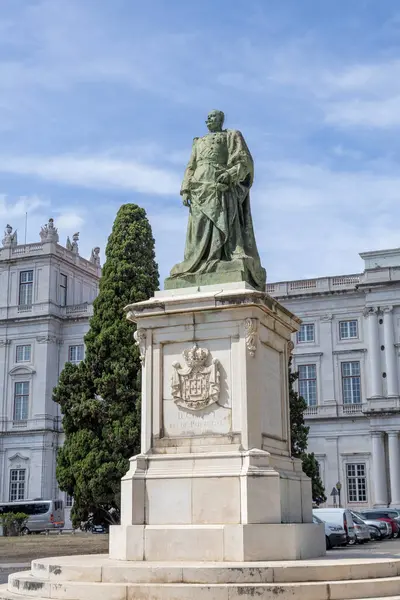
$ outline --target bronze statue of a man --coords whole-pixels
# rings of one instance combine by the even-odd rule
[[[248,281],[254,288],[264,291],[266,279],[265,269],[262,268],[256,244],[251,216],[249,191],[253,181],[253,160],[242,134],[236,130],[223,130],[224,112],[215,110],[209,113],[206,123],[210,133],[202,137],[194,139],[191,156],[185,172],[181,190],[183,204],[189,208],[189,216],[184,261],[174,266],[165,282],[165,289],[188,286],[214,284],[239,281]]]

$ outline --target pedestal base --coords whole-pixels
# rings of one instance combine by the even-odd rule
[[[394,597],[398,599],[398,592],[400,585],[400,559],[350,559],[336,558],[328,560],[240,563],[198,563],[182,562],[178,563],[127,562],[110,560],[106,555],[48,558],[32,561],[32,571],[10,575],[8,586],[0,586],[0,600],[26,600],[30,598],[57,598],[67,600],[210,600],[236,600],[255,597],[259,600],[337,600]]]
[[[323,526],[310,523],[304,524],[263,524],[231,525],[196,525],[146,526],[134,525],[110,527],[110,557],[120,560],[141,561],[246,561],[291,560],[316,558],[325,554],[325,535]]]
[[[230,261],[217,261],[212,267],[212,271],[197,273],[184,273],[166,278],[164,282],[164,286],[165,290],[197,286],[208,286],[217,284],[222,287],[226,284],[241,282],[246,282],[255,288],[263,291],[265,290],[266,272],[264,268],[258,267],[259,271],[259,282],[254,281],[252,273],[257,271],[257,265],[254,264],[254,260],[250,258],[240,258]]]

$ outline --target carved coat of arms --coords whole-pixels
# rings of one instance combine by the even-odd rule
[[[171,383],[172,395],[175,401],[178,405],[191,410],[199,410],[205,408],[219,400],[220,388],[219,360],[213,358],[210,365],[206,366],[210,354],[208,349],[200,348],[195,344],[193,347],[184,351],[183,356],[186,363],[186,367],[182,367],[180,363],[174,362],[172,366],[174,370]]]

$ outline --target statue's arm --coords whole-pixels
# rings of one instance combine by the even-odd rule
[[[196,166],[196,142],[198,138],[194,138],[192,148],[191,155],[185,171],[182,184],[180,194],[184,196],[190,197],[190,186],[191,182]]]
[[[229,131],[228,136],[228,141],[229,159],[227,173],[231,183],[236,184],[247,181],[251,185],[253,178],[253,160],[249,150],[241,132],[237,131]]]

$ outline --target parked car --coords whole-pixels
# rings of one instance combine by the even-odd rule
[[[324,521],[315,515],[313,515],[313,522],[321,524],[323,523],[325,527],[326,547],[327,550],[337,546],[343,546],[347,544],[347,538],[346,533],[344,529],[338,525],[334,523],[329,523]]]
[[[352,518],[354,523],[356,538],[357,543],[362,544],[370,540],[371,537],[368,525],[359,517],[353,512],[351,512]]]
[[[390,537],[396,538],[399,536],[400,526],[400,520],[398,516],[396,511],[389,509],[364,509],[359,513],[365,518],[369,518],[386,521],[391,524],[392,530],[392,536]]]
[[[371,539],[372,540],[376,541],[384,539],[378,528],[374,526],[368,525],[369,530]]]
[[[342,508],[317,508],[313,510],[313,515],[318,516],[321,520],[340,526],[345,530],[347,541],[348,544],[356,544],[356,536],[354,524],[350,510]]]
[[[370,518],[366,518],[363,514],[352,510],[352,515],[355,514],[358,518],[362,519],[369,528],[372,539],[381,540],[381,539],[391,537],[392,533],[392,529],[391,524],[385,521]]]

